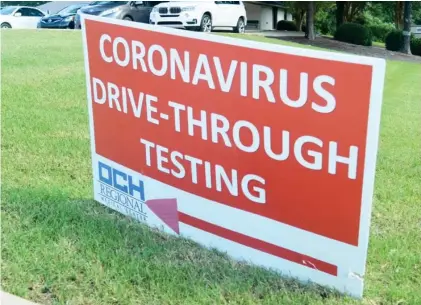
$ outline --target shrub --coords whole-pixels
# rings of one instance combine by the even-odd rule
[[[381,23],[383,24],[376,24],[370,25],[368,26],[372,34],[372,40],[375,41],[381,42],[385,42],[387,34],[394,30],[394,25],[386,23]]]
[[[361,15],[357,16],[354,20],[354,22],[359,24],[362,25],[367,25],[370,21],[367,17],[367,16],[363,14],[364,15]]]
[[[389,33],[386,37],[385,42],[386,49],[392,51],[399,51],[403,42],[403,34],[401,30],[394,30],[390,32]]]
[[[411,47],[411,52],[414,56],[415,55],[421,56],[421,38],[417,38],[413,37],[411,39],[410,49]]]
[[[317,10],[315,18],[315,26],[316,30],[324,35],[329,34],[329,35],[333,35],[335,31],[336,25],[336,19],[335,15],[336,11],[336,6],[327,9],[323,9]]]
[[[278,30],[289,31],[298,31],[296,24],[292,21],[291,21],[282,20],[278,22],[277,25],[276,29]]]
[[[334,39],[339,41],[346,42],[358,45],[368,46],[372,46],[372,35],[370,29],[359,24],[353,23],[343,23],[337,30],[334,35]]]

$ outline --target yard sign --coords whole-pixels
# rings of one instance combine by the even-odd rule
[[[232,257],[275,269],[286,275],[332,287],[356,297],[362,296],[368,241],[385,67],[385,60],[290,47],[91,16],[84,16],[83,29],[95,199],[108,207],[171,234],[185,236],[203,245],[225,251]]]

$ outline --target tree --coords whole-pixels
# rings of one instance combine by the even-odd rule
[[[403,27],[403,16],[404,6],[404,2],[400,1],[396,1],[395,12],[395,25],[396,29],[402,29]]]
[[[350,22],[354,21],[354,19],[362,13],[366,7],[367,3],[366,1],[336,1],[337,10],[336,13],[336,25],[338,29],[340,25],[345,22]]]
[[[314,22],[315,8],[315,3],[312,1],[307,1],[307,8],[306,31],[306,37],[310,40],[314,40],[315,38]]]
[[[373,2],[368,2],[366,10],[370,15],[375,17],[381,20],[382,22],[387,23],[394,23],[395,21],[395,15],[396,5],[394,1],[371,1]]]
[[[404,6],[404,22],[403,37],[404,35],[403,44],[401,49],[401,53],[402,52],[406,54],[411,54],[410,46],[410,42],[411,36],[410,38],[411,20],[411,16],[412,2],[410,1],[405,1]]]
[[[290,2],[285,3],[288,7],[288,11],[290,11],[297,27],[298,31],[302,31],[301,30],[306,12],[307,8],[307,4],[303,1],[294,1]]]
[[[336,8],[337,6],[336,13],[336,28],[338,28],[344,23],[345,7],[345,2],[343,1],[336,1]]]
[[[411,7],[412,5],[411,13],[414,25],[421,25],[421,1],[413,1]]]

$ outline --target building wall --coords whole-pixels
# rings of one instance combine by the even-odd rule
[[[277,19],[278,21],[283,20],[285,20],[285,13],[284,9],[278,8],[277,13]]]
[[[260,28],[262,30],[271,30],[274,28],[273,21],[273,16],[272,7],[262,6],[261,9]]]
[[[411,33],[413,33],[415,37],[420,38],[421,38],[421,25],[414,25],[416,26],[412,26],[411,29]]]
[[[245,2],[244,3],[247,15],[247,19],[250,20],[259,20],[260,22],[261,14],[261,6]]]
[[[244,2],[247,14],[247,20],[258,20],[259,24],[260,30],[272,30],[276,28],[276,24],[273,24],[273,14],[272,7],[264,5],[260,5]],[[277,21],[285,20],[285,10],[281,8],[278,8],[277,13]],[[292,20],[292,15],[289,13],[287,13],[287,20]]]

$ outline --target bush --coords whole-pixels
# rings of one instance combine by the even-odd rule
[[[421,38],[417,38],[413,37],[411,39],[410,49],[411,47],[411,52],[414,56],[415,55],[421,56]]]
[[[291,21],[282,20],[278,22],[277,25],[276,29],[278,30],[289,31],[298,31],[296,24],[292,21]]]
[[[335,15],[336,11],[336,5],[334,5],[334,7],[327,9],[323,9],[317,10],[315,17],[315,25],[316,31],[317,31],[324,35],[328,35],[326,34],[332,35],[335,33],[336,23],[336,19]]]
[[[372,46],[372,35],[370,29],[359,24],[355,23],[343,23],[337,30],[334,35],[334,39],[339,41],[346,42],[358,45],[368,46]]]
[[[382,23],[384,24],[376,24],[370,25],[368,26],[372,34],[372,40],[375,41],[381,42],[385,42],[386,38],[388,34],[389,33],[395,29],[394,25],[386,23]]]
[[[394,30],[390,32],[389,33],[386,37],[385,42],[386,49],[392,51],[399,51],[403,42],[403,34],[401,30]]]
[[[354,20],[354,24],[355,23],[362,25],[366,25],[371,21],[365,16],[367,15],[363,15],[365,14],[357,16]]]
[[[404,39],[403,32],[400,30],[393,30],[387,35],[386,40],[386,49],[392,51],[400,51]],[[411,54],[421,56],[421,38],[416,38],[415,36],[411,35],[410,46]]]

